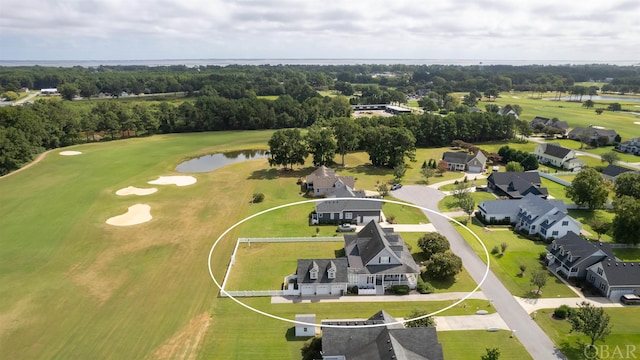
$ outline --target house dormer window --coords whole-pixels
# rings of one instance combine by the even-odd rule
[[[568,226],[569,222],[570,221],[563,221],[562,224],[562,226]]]
[[[327,273],[328,274],[328,278],[331,279],[335,279],[336,273],[335,269],[329,269]]]
[[[390,262],[390,257],[388,256],[381,256],[379,259],[379,263],[382,264],[389,264]]]
[[[603,275],[603,270],[602,268],[598,268],[597,271],[598,275]]]
[[[318,271],[316,270],[311,270],[310,273],[310,279],[315,280],[318,278]]]

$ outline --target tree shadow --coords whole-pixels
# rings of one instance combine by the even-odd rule
[[[447,277],[449,278],[439,279],[427,279],[426,281],[430,284],[436,289],[440,290],[444,290],[448,289],[452,287],[456,281],[456,277]]]
[[[565,358],[570,359],[584,359],[582,358],[598,359],[597,354],[591,354],[585,353],[585,348],[589,345],[579,340],[575,343],[567,340],[563,340],[559,345],[557,350],[561,351]],[[591,355],[590,358],[586,356]]]
[[[335,257],[337,258],[341,258],[346,256],[346,252],[344,248],[340,248],[342,249],[335,250],[334,253]]]

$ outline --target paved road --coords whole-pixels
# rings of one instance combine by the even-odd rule
[[[515,331],[516,336],[534,359],[566,359],[560,351],[523,308],[490,270],[481,288],[484,294],[492,301],[493,305],[504,320],[509,328]],[[452,251],[462,258],[465,268],[476,282],[480,282],[486,270],[486,265],[449,222],[447,219],[429,212],[425,212],[431,222],[440,233],[449,239]],[[421,186],[406,186],[394,192],[396,198],[430,209],[437,210],[437,204],[445,195],[441,192],[432,188]]]

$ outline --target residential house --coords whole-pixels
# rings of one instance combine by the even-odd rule
[[[614,257],[610,257],[602,261],[594,264],[587,269],[586,279],[605,296],[611,300],[618,301],[621,296],[627,294],[640,294],[640,263],[636,262],[625,262],[619,261]]]
[[[447,164],[448,171],[465,171],[473,173],[483,173],[487,159],[487,158],[482,151],[478,151],[473,155],[466,152],[445,152],[442,158]]]
[[[394,285],[408,285],[411,289],[415,289],[420,271],[401,236],[393,232],[391,228],[382,228],[376,221],[371,221],[356,234],[344,234],[345,245],[344,249],[348,260],[348,280],[349,286],[358,286],[358,294],[382,295],[386,289]]]
[[[442,346],[438,341],[436,327],[410,327],[406,328],[386,312],[380,311],[368,319],[332,320],[322,320],[322,360],[381,360],[385,359],[408,360],[444,360]]]
[[[588,267],[600,262],[609,257],[613,257],[613,253],[610,244],[600,242],[596,243],[591,242],[585,239],[573,232],[569,232],[564,236],[553,240],[551,244],[547,246],[547,265],[552,272],[562,274],[566,278],[585,279]]]
[[[334,258],[332,259],[299,259],[297,265],[296,277],[298,287],[302,296],[307,296],[330,295],[339,296],[346,294],[347,290],[348,270],[347,272],[348,264],[346,258]]]
[[[632,154],[636,155],[640,155],[640,138],[633,138],[629,140],[618,144],[617,149],[623,152]]]
[[[508,115],[512,115],[517,119],[519,119],[519,115],[517,113],[510,105],[506,105],[506,106],[500,109],[499,108],[498,115],[502,115],[504,116]]]
[[[618,135],[616,131],[602,128],[602,127],[590,125],[587,128],[577,127],[571,130],[568,135],[569,138],[575,140],[580,141],[581,134],[583,134],[583,132],[587,132],[589,135],[589,140],[594,140],[598,141],[599,137],[606,137],[607,139],[606,145],[615,142]]]
[[[616,180],[618,176],[624,173],[631,172],[635,172],[634,170],[616,165],[608,165],[607,167],[603,169],[601,174],[603,178],[603,179],[611,181],[615,183]]]
[[[488,177],[487,182],[488,187],[493,190],[499,195],[507,196],[510,199],[519,199],[530,193],[545,199],[548,197],[548,192],[546,188],[542,187],[542,182],[539,174],[536,170],[529,172],[494,172]]]
[[[572,217],[568,215],[567,210],[562,200],[546,200],[530,193],[520,199],[514,200],[487,200],[482,202],[478,207],[478,216],[486,223],[509,223],[513,224],[516,231],[523,231],[530,235],[538,235],[545,239],[555,239],[564,236],[571,231],[579,234],[581,228],[580,223]]]
[[[336,187],[348,186],[354,188],[355,179],[351,176],[343,176],[337,175],[335,171],[325,166],[320,166],[312,173],[306,177],[306,180],[303,184],[303,190],[312,192],[314,197],[320,197],[325,196]]]
[[[565,121],[560,121],[557,119],[551,119],[543,117],[537,116],[530,122],[531,128],[535,130],[541,125],[545,127],[543,128],[552,127],[558,129],[561,131],[560,135],[565,136],[569,133],[569,124]]]
[[[354,190],[348,186],[335,186],[325,200],[317,202],[315,207],[315,211],[311,216],[311,224],[328,223],[340,224],[341,223],[348,223],[365,224],[371,221],[380,222],[382,218],[382,202],[368,199],[380,198],[378,193],[372,194],[362,191],[358,191]],[[339,180],[336,185],[342,184]]]
[[[563,147],[556,143],[540,143],[535,147],[534,153],[539,163],[550,165],[560,168],[571,170],[578,170],[583,166],[584,162],[578,159],[574,150]]]

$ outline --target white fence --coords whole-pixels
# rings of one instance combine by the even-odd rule
[[[539,171],[538,172],[541,177],[542,177],[560,184],[564,186],[570,186],[571,184],[569,181],[563,180],[555,176],[554,175],[573,174],[572,172],[566,172],[558,173],[553,175]]]
[[[229,291],[223,290],[225,291],[221,291],[220,296],[225,297],[231,296],[236,297],[257,297],[278,296],[282,296],[286,295],[285,291],[279,290],[255,290],[233,291]]]
[[[288,238],[239,238],[237,242],[244,243],[249,243],[253,242],[258,243],[277,243],[300,242],[344,242],[344,238],[341,236],[336,236],[332,237],[310,237]]]

